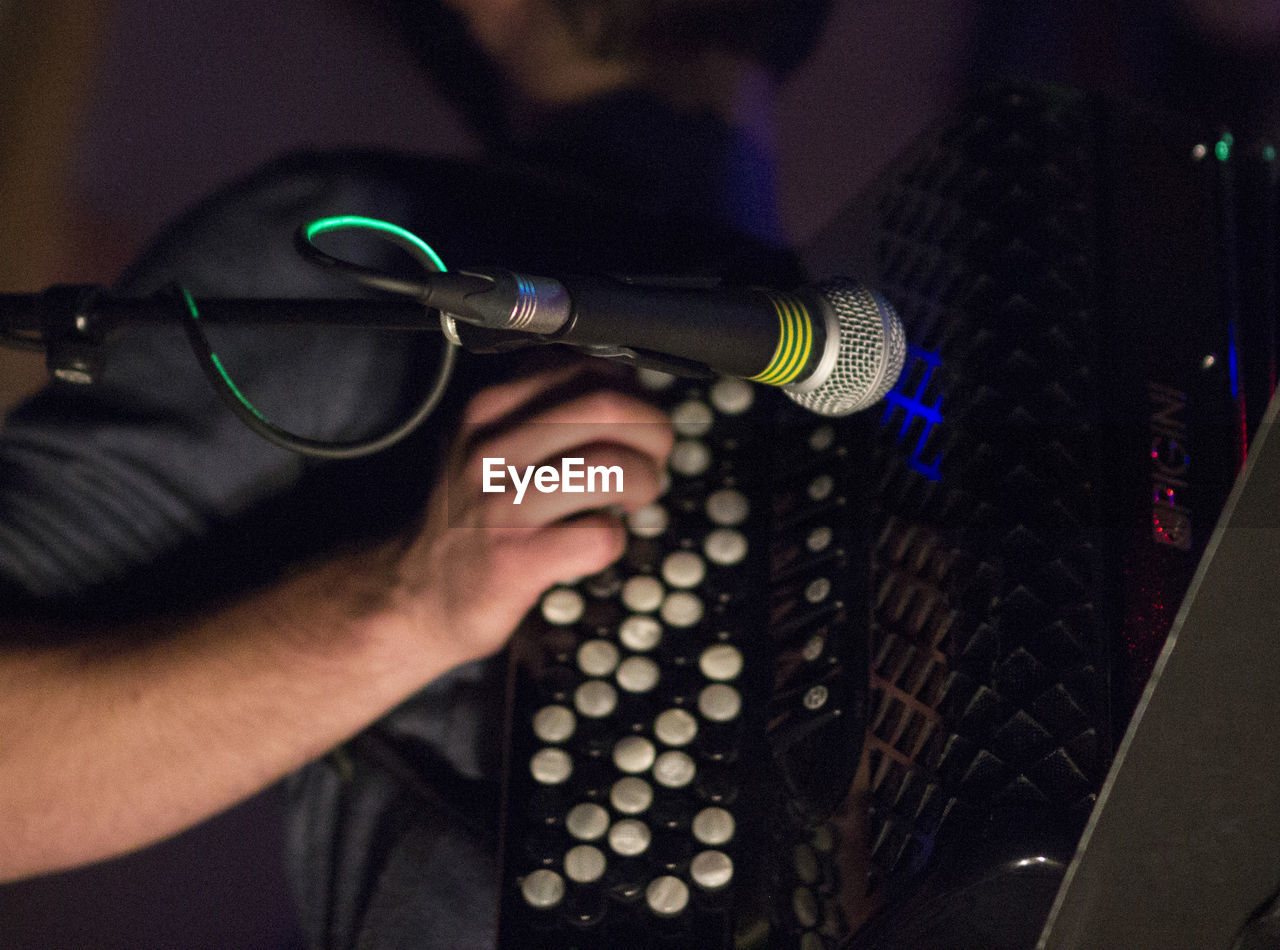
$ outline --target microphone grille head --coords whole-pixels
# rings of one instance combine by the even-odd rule
[[[848,278],[833,278],[817,287],[826,307],[838,325],[838,345],[834,351],[834,359],[828,359],[808,381],[784,388],[788,396],[801,406],[824,416],[844,416],[868,407],[882,399],[896,383],[904,365],[906,350],[905,329],[895,311],[884,299],[860,284]]]

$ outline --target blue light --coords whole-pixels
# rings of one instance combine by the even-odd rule
[[[917,419],[923,420],[924,424],[914,446],[909,461],[910,467],[933,482],[941,479],[940,458],[928,463],[922,456],[933,427],[942,421],[941,405],[943,400],[941,393],[930,403],[923,402],[933,376],[941,363],[940,354],[909,345],[907,349],[907,362],[896,386],[885,397],[886,405],[881,424],[886,426],[895,410],[902,410],[903,418],[896,435],[900,443],[906,439],[912,426]],[[907,380],[914,377],[920,364],[924,367],[919,370],[919,380],[912,393],[905,392]]]

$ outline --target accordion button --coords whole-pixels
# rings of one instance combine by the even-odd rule
[[[754,402],[755,392],[752,386],[744,380],[730,377],[719,379],[712,387],[709,394],[713,406],[725,415],[739,415],[749,410]]]
[[[720,643],[707,647],[702,653],[699,659],[699,666],[706,679],[717,681],[726,681],[735,679],[743,669],[744,659],[740,650],[733,645]]]
[[[611,684],[602,680],[588,680],[575,689],[574,700],[577,711],[584,716],[591,718],[601,718],[613,712],[617,705],[617,692]]]
[[[635,857],[641,855],[648,849],[651,839],[651,833],[647,825],[637,819],[623,819],[613,824],[608,830],[608,842],[615,853],[625,857]]]
[[[660,614],[663,620],[670,626],[680,628],[686,628],[694,626],[702,619],[705,609],[703,602],[699,597],[687,591],[675,591],[665,597],[662,603]]]
[[[603,876],[607,863],[604,854],[593,845],[578,845],[568,851],[564,859],[565,876],[577,883],[591,883]]]
[[[716,850],[708,850],[699,853],[693,857],[690,866],[690,876],[699,887],[709,891],[717,890],[727,885],[732,878],[734,869],[732,860],[723,852]]]
[[[805,887],[797,887],[793,892],[792,909],[798,923],[805,928],[812,928],[818,925],[820,918],[820,908],[817,900],[812,891]]]
[[[669,518],[666,508],[659,504],[653,503],[636,510],[628,516],[628,526],[632,534],[644,538],[655,538],[661,536],[666,530],[669,522]]]
[[[573,734],[576,723],[576,718],[572,710],[562,705],[552,705],[541,708],[534,716],[532,726],[535,735],[543,742],[552,743],[563,742]]]
[[[617,812],[627,815],[634,815],[642,813],[649,808],[653,800],[653,790],[649,783],[635,776],[627,776],[615,782],[610,790],[610,802]]]
[[[817,660],[822,656],[826,649],[826,637],[820,634],[814,634],[804,645],[801,650],[801,655],[806,662],[813,662]]]
[[[645,896],[646,902],[652,912],[661,917],[673,917],[683,912],[687,906],[689,898],[688,886],[679,878],[669,875],[665,875],[652,880],[646,889]]]
[[[668,462],[670,469],[677,474],[689,478],[695,478],[706,473],[711,468],[712,456],[710,449],[700,441],[688,439],[681,439],[673,447]]]
[[[834,428],[829,425],[822,425],[811,432],[808,441],[809,448],[816,453],[822,453],[827,451],[835,444],[836,434]]]
[[[660,667],[651,659],[644,656],[630,656],[620,664],[616,676],[619,686],[628,693],[636,694],[650,692],[660,680]]]
[[[728,566],[739,564],[745,559],[748,548],[747,538],[741,532],[731,528],[719,528],[708,533],[703,543],[703,549],[708,559],[717,565]]]
[[[585,604],[581,595],[575,590],[561,587],[552,589],[543,598],[541,605],[542,615],[547,622],[559,626],[574,624],[581,618],[585,608]]]
[[[668,390],[676,383],[677,379],[675,375],[659,370],[645,367],[636,370],[636,379],[643,388],[651,392],[662,392]]]
[[[694,588],[703,581],[706,575],[706,566],[701,556],[691,551],[674,551],[663,560],[662,571],[663,579],[672,587],[684,589]]]
[[[810,843],[816,852],[824,854],[831,854],[836,848],[836,838],[833,826],[824,823],[813,830]]]
[[[686,710],[678,709],[668,709],[658,715],[654,722],[654,735],[665,745],[676,747],[688,745],[696,736],[698,727],[696,718]]]
[[[713,847],[724,845],[733,838],[736,828],[736,824],[731,812],[723,808],[712,806],[700,810],[694,818],[692,825],[693,836],[701,843]]]
[[[548,869],[538,869],[525,876],[520,884],[522,896],[528,905],[537,909],[549,909],[559,904],[565,894],[565,884],[563,878],[557,873]]]
[[[653,775],[658,784],[668,788],[683,788],[692,782],[696,774],[696,766],[692,758],[686,753],[675,750],[669,750],[658,756],[653,766]]]
[[[706,512],[712,522],[723,527],[732,527],[742,523],[748,518],[750,506],[746,495],[736,489],[728,488],[716,490],[706,498]]]
[[[830,526],[822,525],[813,529],[806,538],[806,548],[812,553],[820,553],[828,548],[834,538],[834,531]]]
[[[582,643],[577,652],[577,666],[583,674],[590,677],[601,677],[610,675],[618,665],[620,658],[619,650],[611,641],[594,639]]]
[[[673,428],[679,435],[692,438],[698,438],[708,433],[714,422],[714,415],[710,406],[699,400],[689,400],[680,404],[673,409],[670,416]]]
[[[821,474],[814,478],[807,487],[807,495],[813,501],[818,502],[825,501],[835,492],[835,480],[830,474]]]
[[[613,747],[612,756],[614,763],[621,772],[636,774],[646,771],[653,765],[656,758],[656,749],[651,741],[641,736],[626,736],[618,741]]]
[[[705,718],[714,722],[728,722],[737,717],[741,709],[741,694],[733,687],[720,683],[714,683],[701,690],[698,699],[698,710]]]
[[[556,785],[564,782],[572,775],[573,765],[572,758],[563,749],[547,747],[540,750],[534,754],[530,761],[530,771],[535,780],[541,784],[548,785]]]
[[[596,803],[581,803],[572,807],[565,818],[565,826],[572,836],[581,841],[593,841],[604,835],[609,827],[609,814],[606,809]]]
[[[624,620],[619,628],[618,635],[619,639],[627,649],[637,652],[646,652],[657,646],[662,637],[662,626],[656,619],[646,615],[631,615]]]
[[[832,591],[832,584],[829,578],[823,577],[819,577],[810,582],[805,588],[804,593],[805,600],[811,604],[817,604],[827,599],[830,595]]]
[[[650,576],[637,576],[629,579],[624,583],[622,591],[622,602],[630,610],[640,613],[646,613],[654,611],[662,604],[665,592],[663,585],[658,579]]]

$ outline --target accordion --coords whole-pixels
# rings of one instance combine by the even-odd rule
[[[548,592],[512,649],[500,947],[1020,948],[1033,946],[1128,720],[1241,463],[1274,381],[1276,175],[1273,152],[1070,89],[1021,83],[985,89],[903,155],[879,182],[832,223],[806,255],[812,273],[854,272],[893,302],[908,330],[908,365],[884,403],[851,420],[821,420],[734,380],[671,384],[662,394],[679,436],[666,497],[632,519],[629,551],[611,572]]]

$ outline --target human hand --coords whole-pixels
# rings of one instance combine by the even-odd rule
[[[673,436],[666,416],[655,407],[591,377],[579,367],[564,367],[480,391],[468,405],[441,478],[430,498],[422,527],[399,561],[399,602],[432,642],[458,663],[497,652],[541,593],[553,584],[600,571],[622,555],[626,536],[619,512],[631,512],[657,498]],[[562,471],[562,459],[582,460],[576,467],[583,490],[567,491],[565,482],[546,476],[539,487],[532,472],[542,465]],[[586,483],[585,474],[594,468],[617,476]]]

